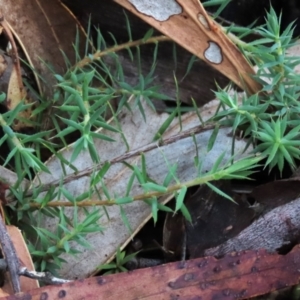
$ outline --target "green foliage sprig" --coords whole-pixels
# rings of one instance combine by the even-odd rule
[[[299,85],[300,79],[300,75],[296,73],[294,69],[300,62],[300,57],[287,56],[287,50],[296,44],[293,38],[293,22],[281,33],[280,27],[281,21],[281,16],[277,17],[272,7],[266,17],[266,25],[253,29],[262,37],[250,43],[241,43],[240,47],[245,54],[258,68],[255,79],[263,85],[261,93],[254,95],[244,95],[240,101],[237,93],[233,95],[226,90],[219,89],[215,94],[221,103],[221,110],[214,116],[213,120],[218,121],[220,125],[232,126],[234,133],[239,129],[243,131],[245,136],[254,144],[256,153],[261,153],[267,157],[266,164],[271,169],[277,166],[282,173],[286,161],[291,168],[295,168],[295,160],[300,159],[299,120],[300,104],[298,100],[300,88]],[[248,34],[252,32],[250,29],[238,30],[243,34]]]
[[[117,118],[122,108],[130,108],[127,101],[132,100],[139,108],[143,118],[147,119],[141,101],[145,101],[153,108],[152,99],[168,99],[153,83],[157,53],[158,42],[170,40],[164,37],[152,37],[153,31],[149,30],[141,40],[108,47],[100,31],[98,31],[97,44],[91,51],[88,40],[84,57],[78,57],[77,63],[69,68],[65,74],[54,74],[57,81],[52,100],[40,98],[40,104],[32,113],[41,119],[50,119],[53,125],[49,131],[35,125],[38,133],[32,135],[13,132],[11,125],[20,110],[26,110],[26,105],[21,103],[16,110],[0,115],[0,124],[5,133],[0,142],[8,141],[11,146],[11,151],[5,162],[13,162],[12,167],[20,178],[31,178],[40,171],[49,171],[41,158],[41,149],[46,148],[60,161],[63,168],[71,167],[76,175],[77,169],[72,163],[87,149],[95,167],[90,177],[90,190],[75,198],[65,189],[63,180],[46,191],[38,184],[31,188],[31,195],[18,184],[10,189],[18,203],[10,208],[15,211],[19,223],[26,232],[26,236],[30,236],[29,247],[39,269],[53,271],[64,262],[60,255],[66,253],[74,255],[78,252],[74,246],[74,242],[84,247],[89,247],[85,238],[87,233],[104,230],[97,225],[102,216],[96,206],[119,205],[123,222],[130,227],[122,206],[135,201],[145,201],[150,207],[155,222],[159,209],[171,212],[181,211],[187,219],[192,220],[184,204],[184,198],[188,187],[205,184],[227,199],[233,200],[213,185],[213,181],[223,179],[246,179],[257,166],[262,157],[267,157],[266,165],[273,167],[277,165],[282,171],[285,161],[294,166],[294,160],[299,158],[299,132],[298,116],[299,112],[298,95],[298,76],[292,69],[299,62],[298,58],[288,58],[285,51],[295,42],[291,39],[292,25],[281,34],[279,30],[280,20],[272,9],[267,18],[267,26],[254,29],[263,36],[260,40],[249,44],[241,43],[241,49],[259,68],[256,79],[265,87],[259,95],[245,95],[240,102],[238,96],[220,88],[216,94],[221,103],[220,109],[213,119],[217,124],[209,146],[211,150],[217,129],[222,126],[232,126],[234,133],[241,129],[255,146],[255,156],[232,163],[235,153],[227,164],[223,165],[224,153],[217,159],[212,169],[205,173],[201,172],[201,160],[195,157],[195,167],[198,171],[198,177],[188,182],[180,182],[176,173],[177,165],[169,166],[163,182],[155,182],[148,177],[143,155],[141,155],[141,167],[127,164],[132,173],[124,194],[119,197],[112,196],[109,188],[105,186],[103,178],[111,166],[110,162],[103,162],[94,144],[97,139],[113,142],[112,137],[100,133],[99,128],[120,134],[126,147],[130,149]],[[127,51],[139,71],[137,85],[131,85],[126,82],[123,69],[117,53],[122,49]],[[154,43],[153,61],[151,69],[147,75],[141,73],[139,46],[149,43]],[[68,136],[75,132],[78,137],[72,147],[72,155],[69,162],[57,151],[68,144]],[[54,233],[42,228],[39,222],[43,216],[56,218],[58,225]],[[178,106],[153,139],[161,141],[161,137],[176,116],[180,114],[179,99],[176,99]],[[174,211],[158,202],[159,197],[167,194],[174,195],[176,202]],[[88,200],[100,184],[107,198],[93,201]],[[120,271],[126,258],[124,253],[118,250],[116,264],[107,267],[113,267]],[[141,195],[130,195],[134,179],[138,181],[143,190]],[[74,207],[74,215],[68,217],[63,209],[68,206]],[[78,210],[84,210],[86,218],[78,223]],[[115,68],[111,70],[104,58],[113,59]],[[118,99],[118,106],[112,106],[111,99]],[[114,127],[108,120],[108,116],[116,120]],[[63,202],[59,200],[62,196],[68,200]],[[131,47],[135,47],[137,51],[132,51]],[[131,33],[128,24],[129,38]],[[200,114],[199,120],[202,125]]]
[[[133,259],[139,253],[137,252],[126,255],[126,253],[125,251],[121,251],[119,247],[118,246],[116,253],[116,257],[114,261],[110,263],[101,265],[97,269],[97,271],[102,271],[106,270],[104,273],[104,275],[113,274],[123,272],[129,271],[128,270],[125,265]]]

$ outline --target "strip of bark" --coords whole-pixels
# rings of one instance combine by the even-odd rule
[[[250,250],[254,250],[263,248],[271,252],[275,252],[285,247],[291,247],[300,240],[300,198],[299,198],[284,205],[277,207],[266,214],[262,216],[235,237],[216,247],[205,250],[205,255],[223,256],[225,254],[235,251]]]

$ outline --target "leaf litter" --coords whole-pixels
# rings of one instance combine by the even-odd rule
[[[58,272],[62,278],[84,278],[94,273],[97,267],[112,260],[118,246],[124,247],[147,221],[151,218],[151,207],[142,201],[136,201],[123,206],[131,231],[125,226],[121,216],[119,206],[110,206],[106,207],[102,217],[99,221],[99,232],[87,235],[87,239],[92,249],[83,249],[80,245],[72,246],[83,252],[77,256],[67,255],[61,255],[66,261]],[[163,182],[165,176],[168,172],[168,167],[176,163],[178,180],[183,181],[191,180],[197,176],[197,170],[194,164],[194,159],[197,155],[203,162],[203,170],[210,170],[219,156],[226,151],[223,162],[227,162],[231,156],[230,148],[232,141],[229,128],[222,128],[212,150],[207,153],[207,147],[212,131],[208,130],[196,135],[196,147],[192,137],[188,137],[165,146],[157,146],[157,148],[144,153],[147,168],[147,175],[156,182]],[[131,107],[132,113],[123,111],[119,119],[122,131],[131,149],[137,149],[150,143],[158,130],[167,118],[167,114],[158,114],[145,104],[143,104],[146,117],[146,123],[137,107]],[[126,190],[132,171],[122,163],[116,163],[111,166],[105,175],[104,184],[114,197],[122,197],[126,194]],[[110,132],[111,137],[116,141],[112,143],[101,140],[96,140],[96,147],[103,162],[109,161],[127,152],[126,146],[119,134]],[[70,167],[65,166],[65,175],[59,160],[54,155],[46,164],[51,174],[43,172],[39,173],[33,183],[37,186],[46,184],[61,179],[65,176],[74,172]],[[65,184],[64,188],[75,198],[89,190],[91,185],[90,177],[86,176]],[[79,172],[94,165],[88,152],[84,152],[72,163]],[[183,131],[200,124],[197,114],[190,112],[182,117]],[[44,215],[40,222],[39,226],[54,232],[57,226],[57,220]],[[163,137],[168,137],[180,131],[179,120],[175,119],[168,130]],[[71,158],[73,149],[71,144],[60,152],[68,162]],[[202,120],[210,117],[216,107],[208,106],[202,110]],[[105,199],[105,194],[100,185],[96,194],[91,195],[90,200]],[[141,194],[143,191],[136,179],[131,189],[131,195]],[[240,140],[235,142],[235,153],[241,153],[246,145],[245,141]],[[140,165],[140,155],[126,160],[129,165]],[[73,215],[73,208],[64,208],[64,213],[71,219]],[[82,220],[85,215],[84,210],[78,209],[78,219]],[[159,201],[165,202],[173,198],[169,196]],[[62,194],[59,201],[68,201]]]

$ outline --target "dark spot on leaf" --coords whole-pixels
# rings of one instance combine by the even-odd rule
[[[190,281],[194,279],[194,274],[190,273],[186,273],[188,274],[185,274],[184,279],[186,281]]]
[[[287,287],[287,284],[285,282],[281,281],[278,281],[275,283],[276,289],[281,289]]]
[[[204,267],[208,264],[207,260],[202,260],[198,265],[199,268],[203,268]]]
[[[97,277],[97,284],[102,285],[106,283],[106,280],[105,279],[101,277]]]
[[[216,266],[213,270],[215,273],[218,273],[222,270],[220,266]]]
[[[203,282],[204,283],[200,283],[200,286],[201,290],[205,290],[208,286],[208,284]]]
[[[243,290],[238,294],[237,298],[244,298],[246,295],[247,294],[247,290],[245,289]]]
[[[42,292],[44,293],[41,293],[40,298],[40,300],[47,300],[48,298],[48,294],[46,292]]]
[[[67,294],[68,293],[64,290],[60,290],[58,294],[58,298],[64,298]]]
[[[258,272],[258,270],[255,266],[251,268],[251,272],[254,273]]]

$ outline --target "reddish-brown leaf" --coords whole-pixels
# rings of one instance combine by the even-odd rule
[[[130,0],[113,0],[121,5],[158,30],[192,53],[205,61],[218,70],[239,86],[250,93],[257,93],[262,87],[250,76],[255,73],[248,62],[239,50],[226,35],[221,28],[206,12],[199,0],[180,0],[156,1],[152,3],[154,1]]]
[[[298,245],[288,254],[284,256],[268,253],[264,250],[248,251],[230,254],[221,259],[210,257],[196,259],[184,262],[177,262],[150,268],[137,270],[127,273],[91,278],[84,280],[80,280],[59,286],[49,286],[38,289],[16,296],[2,297],[1,300],[29,299],[33,300],[48,299],[56,300],[61,299],[98,299],[112,300],[119,299],[151,299],[155,300],[172,299],[227,299],[245,299],[296,284],[299,280],[300,246]]]

